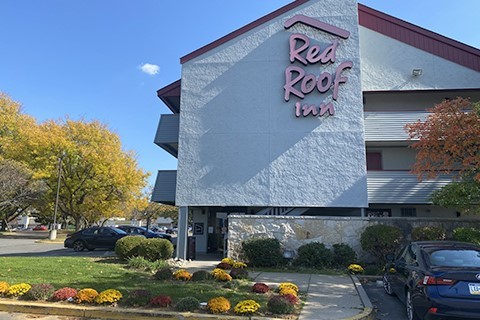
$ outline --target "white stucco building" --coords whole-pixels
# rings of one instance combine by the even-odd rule
[[[152,200],[179,206],[179,256],[184,257],[187,215],[192,217],[197,252],[212,252],[223,248],[228,214],[344,216],[443,217],[456,217],[456,211],[432,206],[429,199],[432,192],[448,183],[449,176],[420,182],[409,170],[415,159],[415,151],[410,149],[404,125],[425,117],[428,109],[444,99],[461,96],[480,101],[480,50],[458,42],[359,4],[354,0],[298,0],[181,58],[182,70],[181,79],[159,90],[158,95],[173,113],[161,116],[154,142],[178,159],[178,171],[159,170]]]

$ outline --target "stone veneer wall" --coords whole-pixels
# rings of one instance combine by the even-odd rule
[[[297,250],[301,245],[311,242],[320,242],[329,247],[337,243],[344,243],[350,245],[357,253],[360,258],[366,254],[361,250],[360,237],[366,227],[377,224],[385,224],[397,226],[404,230],[404,236],[406,240],[411,240],[411,232],[413,228],[423,226],[440,226],[447,230],[447,236],[452,236],[452,230],[458,227],[480,227],[480,219],[424,218],[377,218],[343,217],[281,216],[229,215],[228,220],[229,227],[228,240],[228,257],[238,258],[241,250],[242,241],[253,238],[265,237],[278,239],[284,249]]]

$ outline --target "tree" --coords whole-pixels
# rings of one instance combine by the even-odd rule
[[[411,171],[418,175],[419,179],[428,178],[433,178],[440,174],[448,174],[455,173],[455,181],[432,194],[432,203],[445,207],[453,208],[466,213],[478,212],[480,195],[480,103],[473,103],[463,97],[452,100],[446,100],[427,111],[432,112],[425,120],[406,125],[406,129],[411,140],[419,140],[412,143],[411,147],[417,151],[416,160]]]
[[[139,220],[147,219],[147,227],[149,227],[151,221],[160,217],[173,219],[172,220],[174,224],[178,221],[178,208],[174,206],[167,205],[150,201],[151,195],[151,187],[150,190],[137,199],[136,205],[132,213],[132,218]]]
[[[461,175],[472,174],[475,181],[480,181],[480,136],[480,103],[471,103],[469,99],[459,98],[452,100],[446,100],[427,111],[432,112],[425,120],[406,125],[406,129],[411,140],[419,140],[412,143],[411,147],[417,151],[416,160],[412,171],[420,177],[434,178],[439,174],[448,174],[452,172],[457,172]]]
[[[0,139],[0,155],[20,162],[33,171],[33,178],[44,181],[47,187],[46,200],[39,208],[38,216],[52,217],[57,186],[59,158],[62,158],[61,175],[61,186],[59,196],[59,211],[64,220],[73,219],[76,229],[86,225],[91,225],[103,219],[115,216],[123,216],[130,211],[137,197],[145,186],[148,175],[138,168],[134,153],[122,150],[121,142],[118,135],[110,131],[107,126],[97,121],[89,122],[82,120],[47,121],[39,125],[30,117],[21,113],[20,105],[12,101],[5,95],[0,95],[0,115],[5,115],[5,119],[0,119],[0,128],[2,135]]]
[[[1,229],[2,231],[6,230],[8,223],[15,219],[27,209],[37,202],[41,200],[46,190],[46,186],[40,181],[33,179],[33,176],[29,169],[19,163],[12,160],[0,160],[0,216],[2,224]]]

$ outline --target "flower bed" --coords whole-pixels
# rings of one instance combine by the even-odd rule
[[[154,284],[144,288],[140,282],[137,290],[128,290],[123,287],[104,289],[101,285],[83,288],[73,285],[57,288],[47,283],[32,284],[26,283],[20,283],[8,284],[0,275],[0,298],[25,300],[45,300],[49,302],[79,304],[87,306],[92,305],[103,305],[124,308],[134,307],[139,308],[160,308],[166,311],[193,312],[207,313],[234,316],[272,316],[293,319],[297,318],[301,306],[298,296],[298,287],[294,284],[282,284],[282,289],[278,287],[269,287],[265,284],[254,284],[248,279],[239,278],[234,279],[227,273],[233,271],[248,276],[247,264],[231,259],[224,259],[221,263],[230,265],[234,269],[216,269],[197,273],[196,279],[186,269],[168,270],[162,270],[167,275],[163,277],[153,274],[149,275],[150,282]],[[139,272],[142,276],[146,272]],[[170,294],[175,290],[175,295]]]

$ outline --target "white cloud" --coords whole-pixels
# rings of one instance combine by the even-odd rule
[[[160,68],[158,65],[146,63],[139,66],[139,69],[143,72],[150,75],[155,75],[159,72]]]

